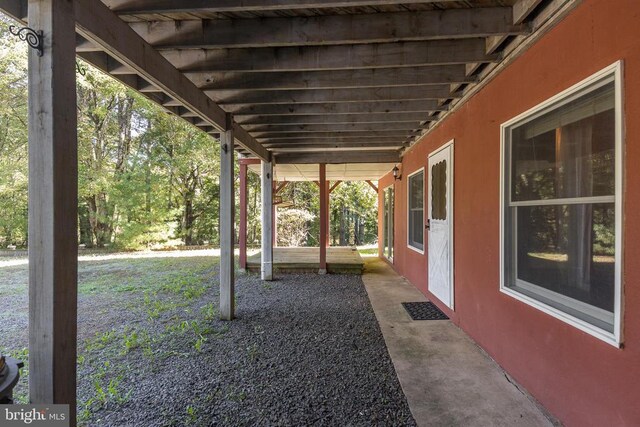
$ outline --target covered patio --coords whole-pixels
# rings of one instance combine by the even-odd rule
[[[375,0],[306,1],[280,0],[229,2],[123,0],[0,0],[0,10],[28,26],[29,60],[29,288],[30,400],[34,403],[69,403],[75,425],[77,336],[77,194],[76,57],[91,64],[220,141],[220,317],[226,321],[235,318],[234,246],[236,234],[246,249],[246,213],[242,213],[247,168],[259,169],[262,185],[262,234],[259,266],[262,280],[272,281],[279,254],[274,248],[274,212],[278,186],[298,174],[300,179],[317,181],[320,191],[320,245],[318,249],[318,271],[331,271],[332,251],[327,251],[329,193],[337,181],[359,179],[373,182],[393,168],[411,146],[474,95],[576,5],[573,0],[488,0],[484,2]],[[235,215],[236,153],[240,159],[240,224],[236,231]],[[241,250],[241,267],[254,268],[259,263],[248,261]]]

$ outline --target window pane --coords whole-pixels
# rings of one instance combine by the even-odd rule
[[[424,173],[420,172],[410,177],[408,185],[409,185],[409,238],[408,245],[423,251],[424,215]]]
[[[414,175],[409,178],[409,199],[410,209],[423,209],[423,188],[424,178],[423,171]]]
[[[421,250],[423,249],[423,231],[424,227],[423,218],[423,210],[411,210],[409,213],[409,220],[410,228],[409,237],[410,241],[409,244],[414,247]]]
[[[447,191],[446,186],[446,182],[447,174],[446,169],[447,167],[446,160],[444,160],[432,166],[431,175],[432,173],[432,181],[431,179],[432,190],[431,201],[432,205],[431,218],[437,220],[446,220],[447,217],[446,196]]]
[[[539,200],[599,196],[611,196],[615,194],[615,97],[614,86],[612,82],[534,119],[509,129],[511,140],[511,201]]]
[[[550,206],[523,206],[510,208],[512,229],[512,248],[517,248],[511,253],[512,273],[510,287],[515,287],[521,292],[532,295],[548,304],[569,312],[573,315],[612,332],[612,316],[606,316],[604,312],[614,313],[615,275],[615,205],[611,203],[597,204],[581,204]],[[574,300],[585,304],[572,304]],[[586,305],[597,308],[592,311]]]

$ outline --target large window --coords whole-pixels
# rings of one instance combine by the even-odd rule
[[[621,183],[621,144],[619,68],[616,64],[502,126],[504,181],[502,223],[502,290],[516,297],[613,344],[620,343]]]
[[[407,242],[409,247],[423,253],[424,249],[424,168],[408,176],[408,238]]]

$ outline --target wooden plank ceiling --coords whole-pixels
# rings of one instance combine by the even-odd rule
[[[526,39],[541,23],[535,20],[550,7],[557,8],[568,0],[489,0],[447,1],[421,0],[407,1],[383,0],[101,0],[105,5],[160,55],[207,97],[213,106],[233,115],[234,124],[244,137],[235,147],[241,154],[253,156],[264,147],[280,162],[305,163],[323,160],[334,164],[347,161],[392,162],[427,129],[432,126],[494,67],[503,59],[503,50]],[[216,134],[221,129],[203,111],[143,72],[144,65],[125,60],[80,30],[76,47],[80,56],[206,132]],[[0,0],[0,5],[23,3],[22,14],[26,9],[24,0]],[[81,5],[89,0],[75,0]]]

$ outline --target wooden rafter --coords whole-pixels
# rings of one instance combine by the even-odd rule
[[[507,34],[517,35],[528,32],[527,25],[513,25],[512,7],[497,8],[451,9],[446,10],[415,12],[383,13],[367,15],[342,15],[249,19],[217,20],[214,26],[203,20],[186,20],[177,25],[173,22],[159,21],[150,26],[145,22],[130,24],[135,31],[151,44],[159,49],[232,48],[242,48],[353,44],[482,37]]]
[[[326,104],[331,103],[364,102],[397,101],[428,100],[437,100],[442,98],[456,96],[450,92],[449,85],[432,85],[399,87],[336,89],[314,90],[310,91],[304,90],[294,90],[264,91],[260,90],[218,91],[205,91],[209,96],[225,108],[228,104],[242,105],[312,103]]]
[[[328,89],[348,89],[362,87],[390,87],[405,86],[438,85],[454,83],[470,83],[475,82],[475,78],[466,75],[464,64],[437,66],[372,69],[284,72],[275,74],[269,73],[232,73],[186,72],[185,75],[199,88],[206,91],[225,90],[265,90]]]
[[[282,11],[300,9],[317,9],[328,8],[396,5],[406,3],[408,0],[326,0],[322,1],[312,0],[246,0],[242,1],[232,0],[182,0],[178,3],[174,0],[105,0],[106,4],[115,12],[121,15],[154,14],[161,13],[187,13],[200,12],[213,13],[236,12],[267,11]],[[454,0],[411,0],[411,3],[419,4],[440,3]]]
[[[393,110],[376,112],[367,112],[352,114],[342,114],[324,113],[311,110],[307,114],[293,115],[287,115],[284,112],[280,115],[236,115],[236,120],[243,125],[289,125],[293,126],[298,125],[323,124],[345,124],[386,123],[400,123],[407,122],[416,123],[427,118],[426,114],[430,111],[419,111],[393,112]]]
[[[335,124],[285,125],[244,125],[245,129],[255,137],[262,136],[263,133],[280,134],[287,135],[285,134],[305,132],[309,133],[320,132],[373,132],[385,130],[405,131],[423,127],[413,120],[408,122],[376,123],[357,123]]]
[[[321,114],[321,115],[350,114],[392,113],[405,112],[423,112],[446,110],[446,106],[437,105],[437,102],[428,100],[426,101],[395,101],[373,102],[350,103],[328,104],[286,104],[243,106],[236,108],[232,107],[228,107],[229,112],[231,112],[237,117],[241,116],[256,115],[266,116],[271,115],[288,115],[286,116]]]
[[[353,151],[325,152],[280,153],[275,155],[277,164],[312,164],[325,163],[329,164],[360,163],[392,163],[400,161],[400,156],[398,151],[384,150],[386,151]]]
[[[163,55],[182,72],[271,72],[367,69],[418,66],[429,66],[455,64],[463,64],[471,62],[493,62],[499,60],[499,55],[486,53],[484,39],[479,38],[464,39],[372,44],[272,48],[268,47],[255,49],[190,49],[162,51]]]

